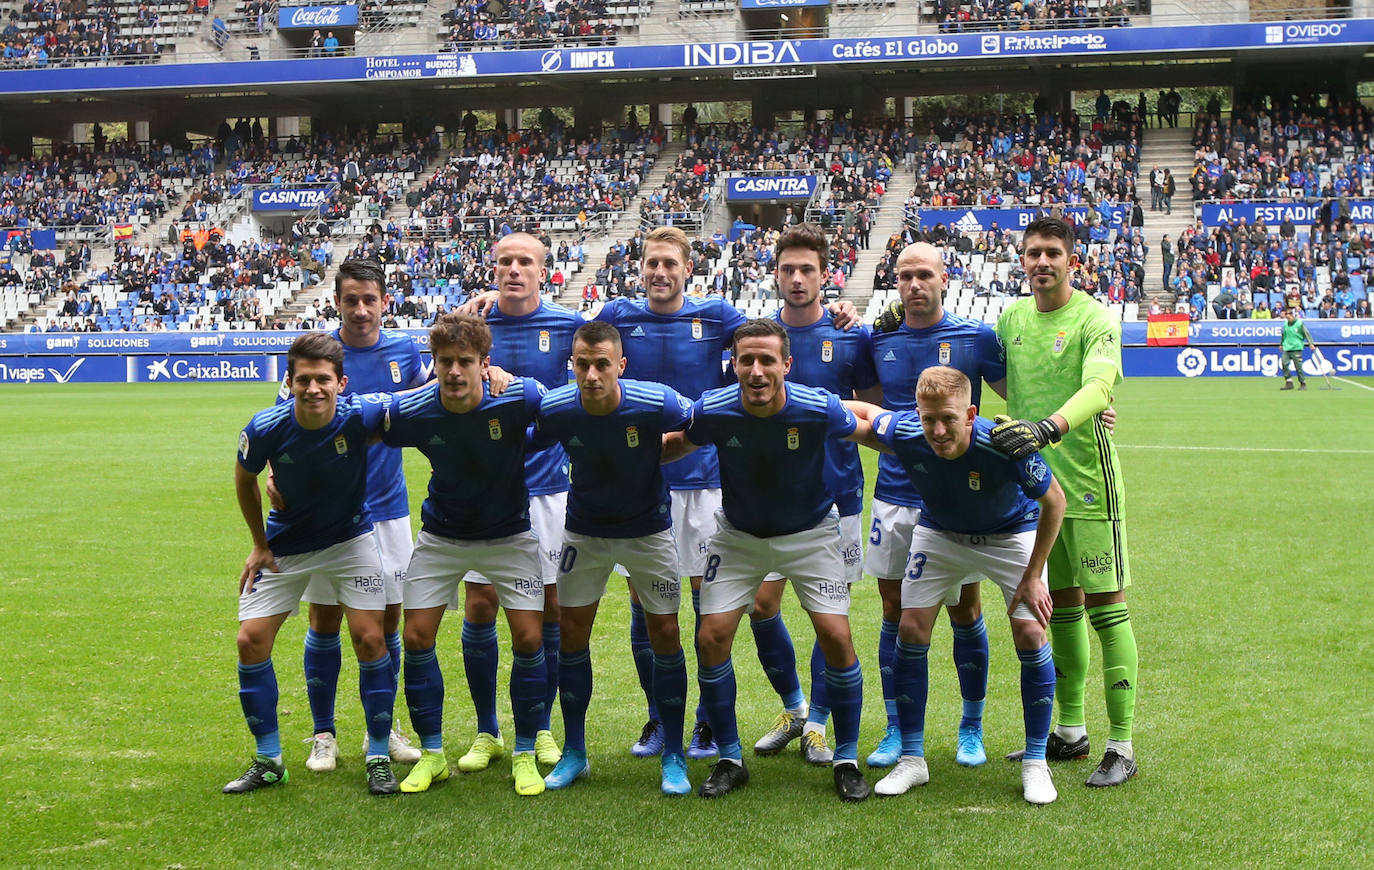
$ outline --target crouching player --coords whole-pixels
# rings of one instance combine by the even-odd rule
[[[677,619],[681,591],[668,488],[659,466],[664,433],[683,430],[692,420],[692,403],[665,385],[619,378],[626,365],[618,330],[606,322],[591,322],[577,329],[571,349],[576,383],[549,392],[542,401],[535,430],[535,444],[562,443],[571,461],[572,471],[558,581],[561,599],[560,697],[566,734],[562,757],[545,781],[550,789],[566,788],[588,774],[585,723],[593,682],[589,642],[598,607],[613,567],[623,565],[642,605],[652,656],[651,692],[663,727],[662,793],[677,796],[691,791],[682,751],[687,675]]]
[[[942,602],[957,598],[961,586],[969,577],[986,576],[1003,588],[1021,671],[1021,686],[1026,738],[1022,772],[1023,798],[1034,805],[1051,803],[1058,797],[1044,757],[1051,718],[1056,675],[1045,631],[1052,607],[1045,575],[1046,561],[1061,525],[1065,508],[1064,493],[1037,452],[1013,461],[992,447],[988,435],[994,423],[977,416],[967,375],[949,366],[927,367],[916,385],[916,412],[889,412],[855,403],[855,413],[872,421],[871,433],[863,443],[898,457],[926,504],[913,534],[901,595],[901,611],[894,670],[902,748],[896,768],[874,787],[878,795],[895,796],[929,781],[923,743],[928,681],[927,657],[933,625]]]
[[[536,734],[546,702],[547,670],[541,627],[544,606],[539,544],[530,529],[529,499],[524,476],[527,431],[545,390],[531,378],[514,378],[500,398],[491,396],[486,381],[492,338],[489,327],[480,319],[449,313],[438,320],[429,333],[436,382],[396,397],[383,427],[383,441],[393,447],[417,447],[430,461],[432,472],[422,511],[422,527],[407,571],[403,636],[405,691],[412,724],[421,742],[422,757],[399,787],[404,793],[422,792],[450,775],[442,740],[444,685],[435,649],[439,624],[463,577],[471,571],[481,575],[481,585],[493,585],[510,627],[513,651],[510,691],[516,735],[512,766],[517,794],[538,795],[545,789],[534,754]],[[482,682],[494,669],[467,667],[473,695],[494,696],[496,686]],[[478,728],[496,733],[494,722],[479,722]],[[466,593],[472,596],[475,583],[469,579]]]
[[[296,339],[288,350],[288,378],[292,400],[256,414],[240,434],[235,479],[237,500],[254,542],[240,578],[238,668],[242,709],[257,744],[255,758],[242,776],[224,786],[224,793],[244,793],[287,781],[277,722],[278,687],[271,657],[275,636],[313,578],[324,578],[331,586],[344,610],[360,670],[359,687],[368,733],[366,767],[369,790],[377,796],[397,792],[387,750],[396,688],[382,629],[386,601],[381,560],[365,498],[368,447],[382,421],[389,396],[339,396],[346,386],[343,345],[325,333],[309,333]],[[272,510],[264,527],[259,476],[271,461],[277,486],[286,507]]]

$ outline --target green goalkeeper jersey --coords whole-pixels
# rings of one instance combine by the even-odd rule
[[[1119,462],[1111,435],[1098,414],[1108,406],[1113,388],[1121,381],[1120,323],[1103,306],[1084,293],[1075,291],[1066,305],[1052,312],[1039,312],[1032,297],[1020,299],[1004,311],[995,327],[1006,351],[1008,411],[1013,417],[1035,421],[1059,412],[1071,424],[1060,445],[1044,448],[1042,455],[1065,491],[1068,517],[1103,520],[1124,520],[1124,488]]]

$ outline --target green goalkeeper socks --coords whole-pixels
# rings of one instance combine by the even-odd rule
[[[1103,653],[1103,670],[1107,712],[1110,725],[1109,739],[1127,741],[1132,739],[1132,723],[1137,691],[1138,653],[1125,601],[1091,608],[1086,612],[1099,639]]]
[[[1057,683],[1055,693],[1059,708],[1058,721],[1059,726],[1081,726],[1085,725],[1084,710],[1085,684],[1090,656],[1087,626],[1084,620],[1084,607],[1080,605],[1074,607],[1054,608],[1049,623]]]

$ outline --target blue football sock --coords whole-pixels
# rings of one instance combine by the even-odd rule
[[[694,653],[699,664],[700,660],[699,648],[696,641],[699,636],[701,623],[700,600],[700,589],[691,589],[691,597],[694,614],[693,643]],[[697,722],[708,721],[708,715],[704,697],[700,697],[695,710],[695,718]]]
[[[559,622],[544,622],[542,626],[543,652],[546,665],[546,687],[544,697],[544,703],[539,721],[538,730],[550,730],[552,710],[558,696],[560,670],[558,666],[561,637],[561,628]]]
[[[368,734],[368,756],[389,756],[389,738],[392,726],[392,713],[395,701],[396,686],[392,671],[389,652],[372,662],[359,661],[359,692]]]
[[[798,710],[805,702],[800,686],[793,643],[780,611],[769,618],[749,621],[754,636],[759,661],[771,685],[780,698],[785,709]]]
[[[1047,643],[1036,650],[1017,650],[1018,657],[1021,661],[1021,687],[1026,738],[1025,760],[1045,759],[1045,750],[1051,722],[1056,681],[1051,645]]]
[[[335,733],[335,702],[341,665],[341,645],[339,633],[321,634],[307,627],[304,645],[304,671],[309,705],[314,725],[314,733]]]
[[[542,647],[530,653],[513,652],[513,662],[510,683],[510,693],[516,737],[516,752],[533,751],[536,734],[545,720],[545,710],[548,682],[545,652]]]
[[[818,724],[823,731],[830,717],[829,692],[826,679],[826,665],[823,652],[818,640],[813,643],[810,665],[811,681],[811,699],[808,717],[808,724]]]
[[[586,750],[585,729],[586,716],[593,688],[593,675],[589,648],[573,652],[565,648],[559,652],[560,688],[560,700],[564,729],[564,748],[579,751]]]
[[[239,696],[245,719],[256,742],[256,754],[271,758],[278,758],[282,753],[277,716],[278,686],[271,658],[263,662],[250,665],[239,663],[237,668],[240,687]]]
[[[701,698],[721,757],[741,761],[742,757],[735,711],[737,688],[732,659],[727,659],[723,664],[708,668],[699,665],[698,676]]]
[[[981,614],[975,622],[968,626],[950,623],[953,631],[953,656],[963,701],[961,726],[981,724],[987,689],[989,652],[987,633]]]
[[[385,635],[384,639],[392,662],[392,676],[399,689],[400,685],[399,680],[403,657],[403,652],[400,632],[396,631]]]
[[[902,738],[902,755],[924,756],[923,740],[928,690],[928,644],[907,644],[899,640],[896,644],[896,651],[894,682],[899,700],[897,704]]]
[[[464,620],[462,630],[462,644],[464,668],[476,717],[477,731],[495,736],[500,734],[496,713],[497,671],[499,656],[498,638],[495,622],[483,623],[474,623]]]
[[[660,720],[659,712],[656,708],[653,688],[654,670],[654,661],[642,604],[630,601],[630,645],[640,686],[645,696],[649,720]]]
[[[878,651],[878,658],[887,723],[889,727],[898,726],[895,685],[893,680],[895,652],[898,630],[898,622],[883,619],[881,623]]]
[[[839,668],[830,665],[826,670],[830,702],[834,718],[835,740],[834,761],[856,761],[862,705],[863,681],[860,663],[856,660],[851,666]]]
[[[683,750],[683,738],[687,688],[687,675],[684,652],[680,649],[674,655],[666,657],[653,655],[653,692],[663,728],[664,740],[664,752],[681,754]]]
[[[444,698],[444,683],[435,648],[431,647],[423,650],[406,650],[404,654],[405,694],[411,722],[418,736],[422,748],[431,751],[442,750],[442,717]]]

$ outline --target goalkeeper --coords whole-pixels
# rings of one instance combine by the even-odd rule
[[[1103,759],[1086,783],[1095,787],[1120,785],[1137,772],[1131,738],[1137,687],[1137,651],[1124,594],[1130,580],[1124,523],[1124,492],[1120,467],[1111,434],[1101,418],[1121,375],[1120,325],[1103,306],[1069,286],[1066,275],[1075,240],[1071,225],[1054,217],[1033,221],[1024,232],[1022,261],[1034,295],[1008,306],[995,328],[1006,350],[1008,411],[1014,419],[1002,418],[990,434],[993,445],[1016,459],[1039,449],[1067,494],[1066,518],[1048,560],[1049,582],[1054,609],[1049,623],[1055,664],[1058,674],[1059,720],[1047,743],[1047,759],[1058,760],[1085,758],[1090,752],[1083,711],[1090,650],[1085,617],[1097,634],[1103,651],[1104,688],[1110,729]]]

